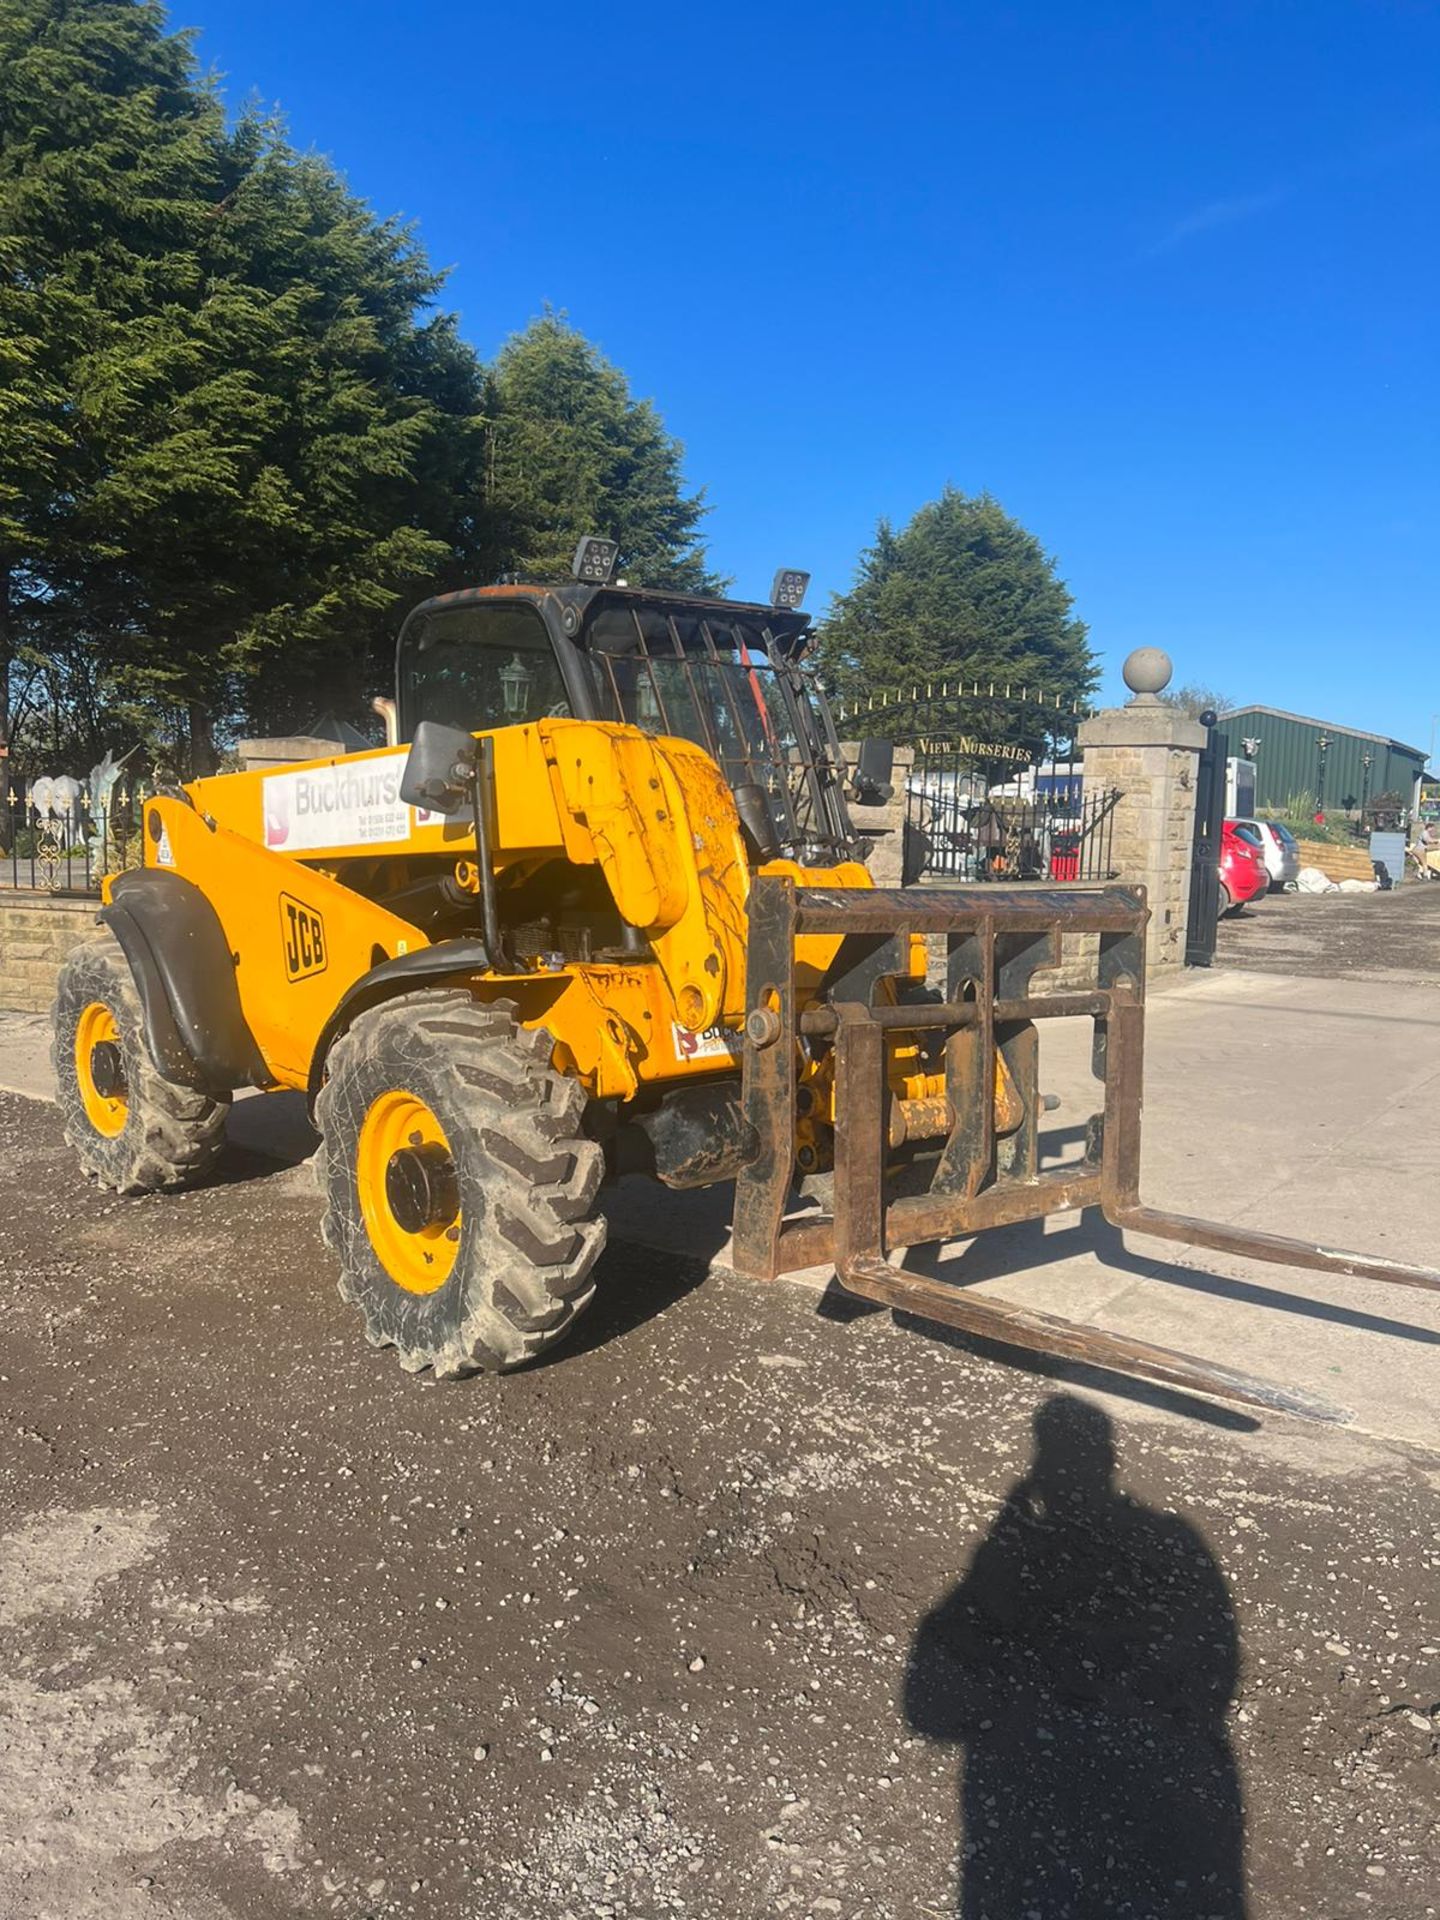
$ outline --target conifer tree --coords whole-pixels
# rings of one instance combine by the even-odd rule
[[[691,591],[717,591],[722,584],[708,568],[698,529],[706,509],[701,495],[684,492],[680,444],[669,435],[651,402],[632,398],[625,377],[561,316],[547,311],[505,345],[493,370],[490,468],[487,495],[497,538],[508,553],[510,566],[544,576],[565,575],[578,538],[594,532],[619,542],[618,572],[635,584]]]
[[[149,378],[143,346],[133,353],[126,342],[152,313],[195,296],[193,251],[187,243],[218,198],[217,154],[225,130],[217,102],[194,84],[192,55],[184,36],[165,36],[159,7],[127,0],[0,0],[0,739],[8,742],[18,663],[43,664],[83,614],[97,623],[128,618],[121,552],[95,507],[95,490],[107,479],[107,441],[116,394]],[[101,593],[97,565],[122,592],[118,602]]]
[[[821,629],[819,658],[829,684],[843,696],[858,697],[879,690],[959,679],[1029,685],[1069,702],[1084,699],[1097,680],[1085,623],[1074,615],[1071,595],[1039,541],[987,494],[972,497],[948,487],[939,499],[921,508],[900,532],[882,519],[873,545],[862,554],[853,588],[835,599]]]
[[[110,662],[111,696],[175,722],[195,772],[210,766],[217,721],[296,725],[319,705],[354,708],[378,680],[371,658],[399,600],[472,571],[481,543],[483,377],[476,358],[432,305],[440,284],[408,230],[376,218],[323,159],[294,152],[276,123],[250,113],[228,128],[218,101],[197,79],[187,36],[165,34],[162,12],[147,0],[0,0],[0,409],[0,696],[19,655],[47,662],[60,634]]]

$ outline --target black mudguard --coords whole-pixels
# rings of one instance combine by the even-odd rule
[[[121,873],[112,883],[110,903],[98,915],[116,936],[130,966],[144,1011],[146,1047],[157,1069],[166,1079],[215,1096],[245,1086],[267,1087],[275,1083],[244,1017],[237,984],[234,959],[219,919],[208,899],[194,883],[164,869],[149,868]]]
[[[328,1020],[317,1042],[310,1069],[309,1096],[312,1106],[324,1078],[325,1064],[331,1045],[359,1013],[413,987],[439,983],[442,979],[484,973],[490,969],[492,959],[483,941],[471,937],[439,941],[415,951],[382,961],[352,984]]]

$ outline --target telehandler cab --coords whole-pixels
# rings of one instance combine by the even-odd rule
[[[890,1250],[1092,1205],[1116,1226],[1236,1254],[1435,1290],[1437,1274],[1144,1209],[1138,1198],[1146,904],[1139,888],[876,890],[857,856],[834,725],[805,660],[804,575],[781,572],[765,606],[636,589],[612,581],[614,546],[587,540],[566,583],[503,584],[431,598],[405,619],[397,648],[398,746],[194,782],[145,802],[142,867],[106,878],[99,934],[66,962],[55,1003],[53,1056],[67,1135],[91,1176],[124,1193],[200,1180],[216,1158],[234,1089],[306,1089],[319,1133],[325,1234],[370,1341],[443,1378],[520,1365],[563,1337],[591,1298],[606,1225],[598,1204],[605,1174],[644,1170],[675,1189],[736,1181],[732,1265],[757,1278],[825,1262],[850,1292],[1002,1342],[1260,1406],[1336,1419],[1335,1408],[1203,1361],[977,1295],[891,1266]],[[1039,1024],[1074,1014],[1091,1018],[1102,1097],[1079,1164],[1040,1168]],[[796,1175],[834,1171],[830,1213],[793,1215]],[[945,947],[943,978],[927,989],[927,936]]]

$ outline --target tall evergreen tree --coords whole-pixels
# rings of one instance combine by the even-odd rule
[[[487,498],[509,565],[541,575],[564,575],[580,535],[596,532],[619,542],[618,571],[633,583],[689,591],[717,591],[723,584],[708,568],[698,530],[705,511],[703,495],[684,492],[681,464],[683,451],[649,401],[632,399],[625,377],[561,316],[547,312],[506,343],[493,370],[491,400],[493,418]]]
[[[151,0],[0,0],[0,332],[7,388],[0,426],[0,675],[23,646],[44,659],[48,633],[86,636],[93,655],[113,661],[112,692],[179,717],[195,771],[210,764],[216,719],[244,714],[292,725],[317,704],[357,705],[378,632],[400,597],[475,568],[483,471],[482,371],[448,319],[430,311],[440,283],[407,230],[375,218],[322,159],[295,154],[275,124],[250,114],[230,130],[214,97],[196,82],[188,38],[168,35]]]
[[[134,668],[158,696],[172,690],[194,707],[192,745],[202,757],[207,718],[234,705],[262,725],[293,727],[324,704],[355,711],[378,680],[373,654],[398,600],[472,571],[483,456],[480,368],[446,316],[425,316],[440,281],[407,231],[373,217],[320,158],[295,155],[272,125],[247,116],[226,145],[226,190],[202,252],[207,293],[194,309],[158,317],[154,340],[166,377],[129,396],[110,502],[128,561],[144,576],[151,599]]]
[[[878,690],[957,678],[1035,686],[1069,701],[1083,699],[1095,685],[1097,670],[1087,643],[1087,626],[1074,615],[1071,595],[1038,540],[987,494],[971,497],[949,487],[898,532],[882,519],[873,546],[862,555],[854,587],[835,599],[821,630],[819,657],[829,683],[843,695],[857,697]]]
[[[108,410],[122,373],[127,335],[148,313],[194,296],[194,263],[184,242],[218,199],[216,160],[224,129],[218,104],[193,84],[191,51],[184,36],[165,36],[159,6],[127,0],[0,0],[0,740],[8,741],[17,662],[45,663],[52,647],[71,642],[80,608],[96,622],[127,618],[120,606],[103,600],[93,576],[96,561],[119,562],[118,548],[92,513],[93,490],[105,477]]]

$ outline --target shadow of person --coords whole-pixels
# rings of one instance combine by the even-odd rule
[[[1036,1411],[1034,1463],[1014,1488],[960,1583],[919,1625],[904,1685],[906,1717],[916,1732],[963,1747],[959,1915],[970,1920],[1244,1920],[1243,1817],[1239,1777],[1227,1737],[1226,1709],[1239,1673],[1237,1630],[1223,1574],[1196,1529],[1116,1488],[1112,1422],[1097,1407],[1068,1395],[1056,1395]]]

